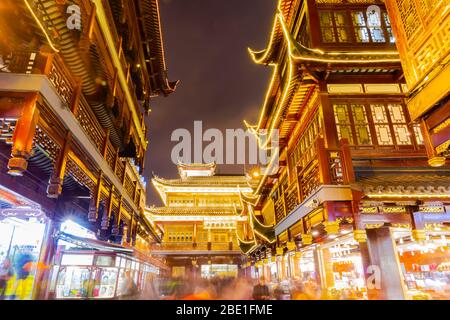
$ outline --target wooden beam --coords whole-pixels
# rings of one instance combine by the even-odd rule
[[[66,168],[69,152],[71,148],[72,140],[72,135],[70,131],[68,131],[65,137],[65,141],[61,151],[59,155],[56,160],[52,175],[50,179],[49,184],[47,188],[47,196],[50,198],[57,198],[61,195],[62,191],[62,186],[64,182],[64,177],[66,173]]]

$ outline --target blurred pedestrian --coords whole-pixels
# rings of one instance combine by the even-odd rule
[[[4,299],[4,297],[6,289],[8,282],[11,278],[13,276],[14,272],[11,261],[7,256],[1,263],[0,266],[0,299]]]
[[[253,294],[252,296],[254,300],[268,300],[270,299],[270,295],[269,288],[265,283],[265,280],[262,276],[259,280],[259,282],[254,286],[253,290]]]

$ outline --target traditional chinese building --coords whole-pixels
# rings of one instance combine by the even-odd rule
[[[427,1],[412,0],[394,1],[388,0],[385,5],[393,24],[393,32],[397,40],[397,44],[404,72],[404,76],[409,89],[406,101],[412,122],[420,123],[424,138],[424,143],[431,166],[444,166],[449,155],[450,137],[450,104],[449,99],[450,85],[448,80],[450,76],[449,55],[450,41],[449,37],[450,15],[448,1]]]
[[[47,264],[51,263],[53,254],[53,235],[61,222],[71,219],[96,233],[98,239],[132,247],[137,241],[143,249],[152,242],[160,240],[160,236],[144,215],[146,183],[143,177],[145,158],[148,143],[145,116],[150,110],[150,99],[155,96],[171,94],[175,89],[177,83],[168,81],[164,54],[158,0],[124,0],[95,1],[36,0],[12,1],[6,0],[0,6],[0,218],[4,227],[10,217],[43,222],[46,236],[41,235],[33,249],[33,254]],[[0,251],[4,255],[12,254],[6,243]]]
[[[210,277],[217,275],[236,275],[242,262],[242,254],[237,242],[238,232],[242,238],[245,233],[250,232],[246,216],[241,216],[242,206],[240,199],[240,193],[247,195],[251,194],[253,190],[252,179],[242,175],[223,175],[216,173],[216,164],[178,164],[179,179],[164,179],[155,176],[152,182],[164,203],[163,207],[149,207],[146,211],[148,218],[164,233],[161,244],[155,244],[152,251],[152,255],[165,257],[168,265],[172,267],[173,275],[187,275],[191,273],[197,276]]]
[[[417,123],[412,120],[405,103],[409,95],[390,19],[383,2],[354,0],[279,0],[267,48],[261,51],[250,51],[254,62],[272,68],[272,76],[257,124],[250,127],[257,132],[261,129],[279,130],[279,170],[274,174],[263,174],[252,196],[241,196],[246,212],[251,211],[260,230],[254,228],[257,241],[249,242],[248,253],[252,260],[253,271],[270,279],[301,278],[304,282],[320,286],[333,297],[340,298],[345,291],[355,298],[378,298],[401,299],[428,294],[433,298],[448,297],[450,293],[445,290],[447,271],[450,213],[450,179],[448,167],[435,168],[429,167],[425,138]],[[376,272],[381,275],[380,286],[368,285],[366,280]],[[442,289],[430,288],[425,280],[441,281]]]

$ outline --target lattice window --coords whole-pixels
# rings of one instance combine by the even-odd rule
[[[320,12],[319,16],[320,20],[321,31],[322,37],[323,42],[330,43],[335,42],[334,28],[333,25],[333,17],[332,12]]]
[[[390,131],[389,122],[388,118],[387,113],[383,104],[372,104],[371,107],[372,116],[374,121],[378,144],[381,145],[394,145],[392,135]]]
[[[352,18],[356,40],[358,42],[360,42],[365,43],[370,42],[369,31],[367,27],[365,17],[363,12],[352,12]]]
[[[335,12],[325,11],[319,13],[320,17],[320,22],[323,42],[329,43],[336,42],[351,42],[348,31],[349,25],[347,14],[345,11],[337,11]]]
[[[418,30],[420,26],[420,22],[419,15],[417,10],[415,0],[398,0],[398,7],[401,8],[400,13],[400,17],[402,21],[407,39],[411,39],[412,35]]]
[[[417,144],[423,145],[424,143],[424,142],[421,130],[419,126],[417,125],[413,125],[413,129]]]
[[[346,104],[338,104],[340,105],[335,105],[333,106],[338,135],[339,139],[348,139],[348,140],[350,144],[354,144],[351,125],[350,118]]]
[[[389,38],[389,42],[391,43],[395,43],[396,41],[392,31],[392,29],[388,14],[385,12],[383,12],[383,17],[386,28],[386,31]]]
[[[364,105],[351,105],[352,114],[357,142],[360,145],[371,144],[371,136],[368,123],[365,107]]]

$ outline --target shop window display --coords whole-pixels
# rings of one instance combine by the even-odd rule
[[[406,299],[450,299],[450,251],[449,247],[450,241],[450,231],[434,230],[436,231],[428,231],[426,235],[426,240],[422,241],[416,241],[412,238],[410,230],[400,229],[395,229],[393,232],[400,266],[406,291]]]
[[[13,299],[28,300],[32,298],[36,273],[41,251],[44,236],[46,228],[46,222],[44,219],[11,217],[0,220],[0,263],[9,266],[9,270],[4,278],[4,283],[1,294],[6,299]]]
[[[364,271],[358,243],[350,236],[345,236],[320,246],[319,248],[322,258],[322,272],[324,279],[323,283],[326,287],[328,297],[332,299],[367,299],[367,292],[364,277]]]

